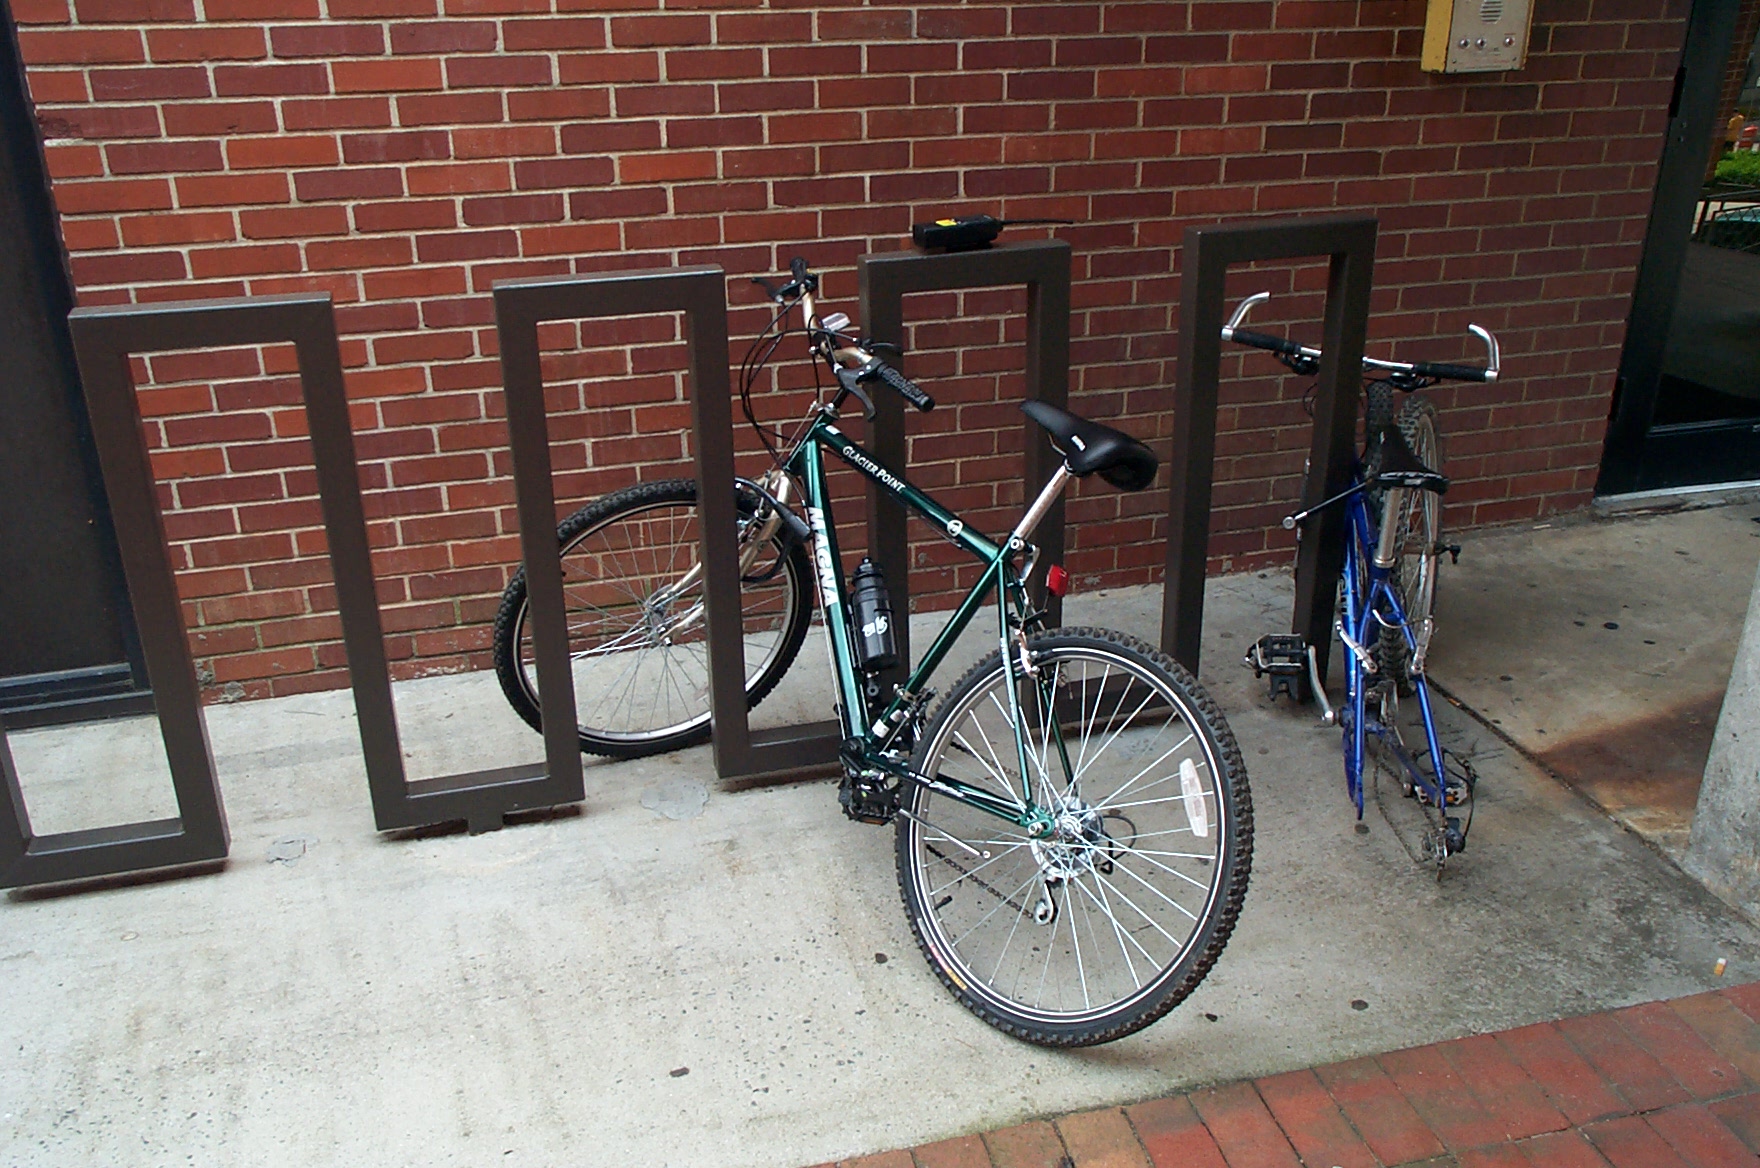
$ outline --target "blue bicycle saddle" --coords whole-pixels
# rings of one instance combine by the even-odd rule
[[[1021,403],[1022,410],[1049,433],[1053,445],[1064,458],[1069,471],[1079,478],[1097,472],[1104,481],[1123,491],[1138,491],[1150,485],[1158,469],[1158,458],[1147,446],[1122,432],[1042,402],[1030,400]]]

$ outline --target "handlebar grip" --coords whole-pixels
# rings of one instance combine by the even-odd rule
[[[881,363],[878,370],[878,377],[896,391],[919,411],[928,412],[934,409],[935,404],[934,399],[919,386],[911,381],[895,368]]]
[[[797,256],[791,260],[790,265],[791,277],[794,282],[799,283],[805,280],[809,271],[808,264],[805,258]]]
[[[1292,355],[1302,355],[1302,345],[1281,337],[1247,330],[1235,329],[1230,333],[1230,339],[1238,343],[1264,350]]]
[[[1485,382],[1490,380],[1488,369],[1483,367],[1467,366],[1445,363],[1415,362],[1411,372],[1419,376],[1471,382]]]

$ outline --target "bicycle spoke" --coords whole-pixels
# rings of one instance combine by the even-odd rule
[[[1144,885],[1148,889],[1191,918],[1195,921],[1196,917],[1183,907],[1160,891],[1156,886],[1128,866],[1121,866],[1115,870],[1121,870]],[[1152,866],[1206,891],[1210,888],[1208,883],[1198,881],[1168,866],[1144,856],[1145,861]],[[1121,844],[1125,851],[1133,855],[1141,855],[1134,850]]]
[[[1152,762],[1140,770],[1110,795],[1096,804],[1096,808],[1104,808],[1110,805],[1110,801],[1117,798],[1138,780],[1187,743],[1194,740],[1195,735],[1188,732],[1188,736],[1164,752]]]
[[[1178,950],[1184,947],[1185,941],[1175,937],[1159,924],[1154,918],[1110,881],[1097,874],[1096,879],[1098,883],[1113,892],[1121,902],[1142,917],[1146,924],[1164,937]],[[1195,922],[1198,918],[1170,899],[1168,903]]]
[[[1097,893],[1078,880],[1076,882],[1078,889],[1101,906],[1102,911],[1113,928],[1115,939],[1119,942],[1121,954],[1126,962],[1133,983],[1139,990],[1143,984],[1126,943],[1136,946],[1143,959],[1153,965],[1156,960],[1149,952],[1117,918],[1104,894],[1105,886],[1102,881],[1096,880]]]

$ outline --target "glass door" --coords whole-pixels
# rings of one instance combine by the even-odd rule
[[[1607,494],[1760,479],[1760,153],[1752,149],[1760,106],[1755,77],[1760,0],[1696,0],[1692,10],[1622,358],[1598,492]]]

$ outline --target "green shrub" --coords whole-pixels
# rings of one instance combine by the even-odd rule
[[[1717,182],[1741,185],[1760,185],[1760,152],[1744,151],[1727,155],[1717,164],[1715,175]]]

